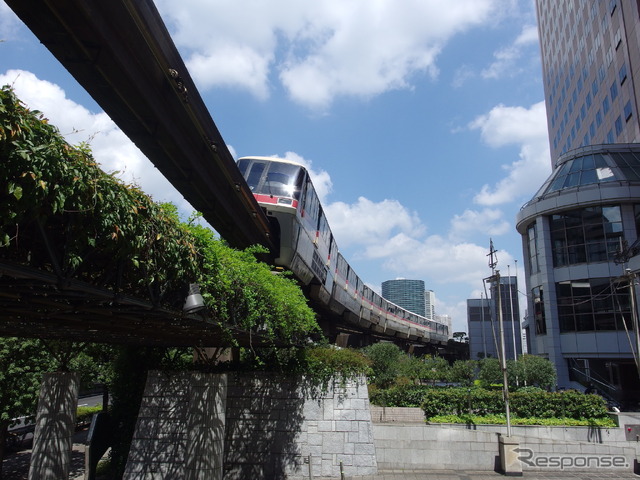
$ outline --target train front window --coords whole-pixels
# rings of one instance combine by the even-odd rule
[[[301,167],[297,165],[292,164],[272,162],[268,167],[266,174],[263,178],[263,182],[257,188],[253,190],[254,193],[265,194],[288,197],[299,199],[300,193],[300,188],[303,176]]]
[[[255,193],[256,189],[258,186],[262,177],[262,173],[264,172],[264,168],[266,165],[262,162],[254,162],[251,166],[251,170],[249,170],[249,174],[245,176],[247,179],[247,183],[251,191]]]

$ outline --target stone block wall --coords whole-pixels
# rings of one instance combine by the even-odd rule
[[[125,474],[125,479],[166,480],[272,478],[303,479],[323,477],[370,475],[377,473],[377,466],[367,388],[364,379],[341,385],[332,385],[325,391],[317,391],[303,381],[277,375],[259,374],[230,375],[216,381],[210,379],[218,376],[184,373],[149,372],[147,383]]]
[[[377,470],[367,388],[363,379],[343,385],[332,385],[326,392],[317,392],[300,380],[293,380],[274,375],[245,375],[230,377],[226,420],[227,430],[225,441],[225,479],[268,478],[309,478],[310,471],[314,477],[340,477],[341,467],[344,474],[350,476],[375,474]]]
[[[224,413],[226,402],[226,375],[217,375],[187,372],[173,373],[153,371],[149,372],[125,471],[124,479],[147,480],[169,479],[173,480],[222,479],[222,455],[224,432]]]

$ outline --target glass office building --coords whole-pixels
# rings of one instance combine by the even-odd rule
[[[556,363],[559,387],[577,387],[591,383],[604,394],[622,401],[640,398],[640,382],[631,351],[632,328],[631,291],[623,275],[625,269],[640,270],[640,260],[636,246],[640,222],[640,130],[638,122],[638,87],[640,80],[640,17],[638,0],[536,0],[546,109],[553,173],[517,216],[517,229],[522,236],[528,297],[527,342],[530,352],[544,356]],[[623,250],[630,254],[623,260],[618,253]]]
[[[620,255],[626,245],[629,253],[634,253],[640,230],[640,144],[616,144],[583,147],[561,156],[553,172],[531,201],[522,208],[517,218],[517,229],[522,236],[528,294],[528,311],[527,336],[533,353],[545,356],[555,363],[558,373],[558,386],[568,387],[592,383],[602,392],[622,401],[638,398],[640,384],[631,351],[630,339],[634,337],[629,286],[623,275],[628,264]]]
[[[382,297],[403,308],[424,317],[425,315],[425,285],[423,280],[397,279],[395,280],[387,280],[382,283]]]

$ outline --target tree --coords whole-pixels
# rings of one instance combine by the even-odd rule
[[[36,340],[17,338],[0,338],[0,460],[4,458],[6,439],[9,427],[17,422],[18,417],[31,416],[35,414],[42,374],[49,369],[52,363],[49,356],[43,353],[42,345]],[[2,478],[2,472],[0,467],[0,478]]]
[[[372,376],[372,383],[381,388],[387,388],[392,385],[400,373],[399,364],[400,359],[403,354],[402,350],[395,344],[388,342],[380,342],[367,347],[363,350],[365,355],[371,360]]]
[[[473,360],[456,360],[451,367],[450,372],[450,382],[459,383],[465,386],[469,386],[472,385],[476,375],[477,362]]]
[[[483,387],[488,387],[493,384],[503,384],[503,376],[499,360],[496,358],[485,358],[479,361],[480,367],[478,377]]]
[[[556,383],[557,374],[554,365],[547,359],[535,355],[523,354],[519,358],[515,365],[520,385],[535,386],[547,389],[553,388]]]
[[[454,332],[452,336],[457,341],[463,343],[467,343],[469,342],[469,338],[466,332]]]
[[[415,384],[419,384],[422,379],[426,377],[427,373],[427,367],[423,358],[405,355],[401,357],[399,368],[401,375],[411,380]]]
[[[434,357],[424,358],[425,367],[423,379],[432,382],[432,384],[438,381],[443,381],[448,380],[449,376],[449,371],[450,367],[448,363],[444,358],[436,356],[432,356]]]

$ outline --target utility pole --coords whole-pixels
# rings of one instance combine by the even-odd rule
[[[484,311],[484,301],[483,294],[481,291],[481,300],[480,304],[481,310],[481,322],[483,347],[483,351],[484,357],[482,358],[487,358],[487,353],[486,336],[485,332]]]
[[[511,437],[511,427],[507,368],[506,361],[504,331],[501,293],[500,282],[500,272],[494,268],[498,265],[497,256],[493,244],[492,239],[490,239],[490,253],[486,256],[490,256],[489,265],[492,271],[492,276],[488,279],[495,288],[497,299],[496,299],[500,337],[500,349],[499,353],[500,359],[500,363],[503,375],[503,395],[505,403],[505,408],[507,427],[507,437]]]

